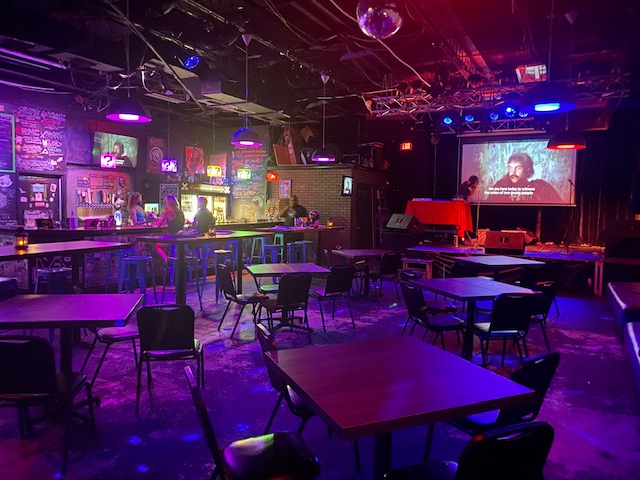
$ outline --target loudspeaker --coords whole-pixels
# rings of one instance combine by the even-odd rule
[[[485,251],[488,253],[523,255],[525,250],[525,232],[512,232],[490,231],[486,233],[485,246]]]
[[[423,229],[423,225],[417,220],[415,216],[408,214],[393,214],[386,226],[388,228],[396,230],[402,230],[409,233],[419,233]]]

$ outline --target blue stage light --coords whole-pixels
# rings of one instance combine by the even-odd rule
[[[520,118],[524,118],[528,117],[528,113],[521,111],[519,112],[518,113],[518,114]]]
[[[189,70],[193,70],[194,69],[198,66],[200,62],[200,58],[195,55],[193,55],[184,60],[184,67]]]
[[[495,121],[496,119],[497,121],[499,117],[498,113],[494,112],[491,112],[489,115],[490,120]]]
[[[464,118],[465,122],[473,122],[475,119],[474,115],[470,114],[466,114]]]
[[[516,109],[512,106],[508,106],[504,108],[504,113],[507,118],[511,118],[515,117],[516,113]]]
[[[452,117],[447,115],[448,116],[444,116],[442,120],[443,124],[447,125],[451,125],[453,122],[453,121]]]

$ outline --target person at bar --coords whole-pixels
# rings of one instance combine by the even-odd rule
[[[174,195],[167,196],[165,201],[166,205],[166,209],[160,219],[157,223],[157,227],[161,227],[165,225],[168,227],[169,234],[174,234],[183,229],[185,221],[184,213],[180,208],[179,203]],[[164,249],[158,244],[156,247],[156,251],[166,263],[167,255]]]
[[[296,195],[291,195],[289,198],[288,204],[281,209],[279,213],[280,217],[284,218],[285,224],[287,226],[293,227],[295,218],[307,217],[307,211],[305,207],[298,204],[298,199]]]
[[[138,192],[133,192],[128,199],[128,203],[129,221],[131,225],[140,225],[145,224],[146,220],[146,216],[144,211],[142,207],[142,195]]]
[[[206,234],[215,224],[215,220],[212,213],[207,209],[207,205],[208,201],[206,197],[200,196],[197,200],[198,209],[195,215],[193,220],[192,227],[196,229],[201,235]]]

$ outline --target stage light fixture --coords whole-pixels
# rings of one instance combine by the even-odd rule
[[[495,121],[498,120],[499,116],[500,115],[496,112],[490,112],[489,114],[489,118],[491,121]]]
[[[577,150],[586,148],[586,141],[584,137],[581,133],[570,130],[563,130],[553,135],[549,140],[547,145],[547,149],[558,150]]]
[[[200,57],[196,55],[192,55],[188,57],[183,61],[183,66],[188,70],[194,70],[200,63]]]
[[[323,72],[321,75],[321,79],[323,83],[323,104],[322,127],[322,147],[315,150],[312,154],[312,161],[322,163],[326,163],[335,162],[335,154],[330,149],[326,148],[325,141],[326,106],[327,101],[326,94],[326,85],[330,78],[327,73]]]
[[[473,122],[475,119],[474,115],[472,114],[466,114],[464,118],[465,122]]]
[[[516,114],[516,108],[512,106],[507,106],[506,108],[505,106],[504,113],[505,117],[510,118],[514,118]]]
[[[548,83],[543,83],[531,89],[523,96],[520,110],[529,114],[548,114],[565,112],[570,111],[576,108],[576,102],[575,95],[567,88],[560,85]]]
[[[443,124],[448,126],[452,124],[453,124],[453,118],[449,115],[445,115],[442,120],[442,122]]]
[[[258,147],[262,145],[262,141],[258,133],[248,127],[248,115],[244,114],[244,127],[234,133],[231,140],[231,144],[240,147]],[[242,38],[245,45],[245,103],[248,104],[248,50],[249,44],[252,38],[251,34],[243,34]]]
[[[518,115],[520,118],[524,118],[528,117],[529,114],[525,112],[521,111],[520,112],[519,110]]]

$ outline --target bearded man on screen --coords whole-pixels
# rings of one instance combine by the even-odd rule
[[[552,185],[545,181],[540,179],[530,180],[534,175],[533,161],[527,153],[519,152],[510,156],[507,163],[508,171],[488,192],[490,200],[498,199],[516,202],[537,203],[562,203],[561,197]]]

